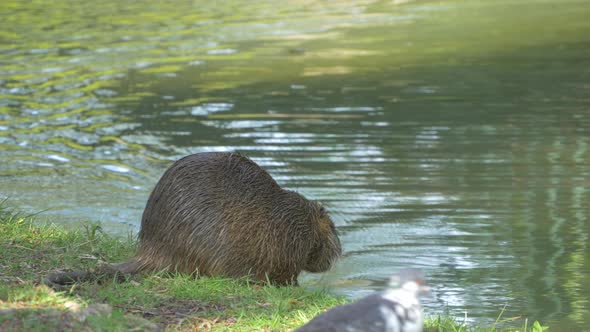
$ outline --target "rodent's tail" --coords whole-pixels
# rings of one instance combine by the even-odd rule
[[[100,266],[90,271],[78,271],[53,273],[49,274],[43,278],[43,283],[48,286],[56,290],[62,291],[67,290],[74,284],[82,282],[95,281],[101,282],[102,281],[111,279],[120,282],[126,281],[128,277],[139,272],[139,265],[135,258],[130,259],[130,260],[120,264]]]
[[[121,263],[109,266],[108,267],[116,272],[123,274],[130,275],[136,274],[142,270],[142,266],[139,261],[135,258],[132,258],[127,261],[122,263]]]

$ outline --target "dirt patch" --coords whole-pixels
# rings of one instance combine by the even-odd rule
[[[165,328],[172,327],[183,330],[190,326],[189,330],[207,330],[214,326],[220,325],[224,325],[228,326],[236,323],[237,319],[233,318],[211,318],[211,313],[225,311],[226,307],[219,304],[199,301],[195,300],[173,299],[167,299],[156,306],[148,309],[140,306],[116,305],[116,307],[128,313],[145,318],[160,325]],[[209,317],[201,317],[205,315]]]

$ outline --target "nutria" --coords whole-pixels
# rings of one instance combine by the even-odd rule
[[[124,263],[113,266],[107,270],[130,274],[146,271],[174,271],[209,276],[246,277],[279,285],[296,284],[300,271],[319,272],[328,270],[341,254],[341,246],[333,223],[325,210],[318,202],[309,200],[294,191],[282,189],[268,173],[253,161],[236,153],[210,152],[193,154],[176,161],[164,174],[151,193],[143,213],[137,251],[135,257]],[[88,271],[52,274],[44,280],[50,285],[70,283],[90,278]]]

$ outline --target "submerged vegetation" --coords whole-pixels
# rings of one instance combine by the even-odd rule
[[[287,331],[301,325],[322,311],[334,306],[346,303],[346,299],[334,296],[323,290],[310,290],[303,287],[280,287],[264,286],[244,280],[235,280],[219,278],[204,278],[196,279],[186,275],[151,275],[121,283],[111,282],[82,284],[65,292],[56,292],[41,284],[41,278],[50,271],[63,267],[71,269],[86,269],[98,264],[118,262],[133,255],[134,241],[132,237],[116,238],[103,232],[98,224],[89,224],[74,230],[67,230],[61,225],[32,223],[34,217],[12,212],[3,207],[0,211],[0,303],[0,331],[26,330],[31,331],[59,330],[152,331],[164,329],[169,331],[186,330],[243,331]],[[494,326],[486,328],[467,327],[448,317],[438,317],[427,320],[426,331],[494,331],[505,321],[499,320]],[[520,329],[506,328],[502,330],[540,332],[544,330],[539,323],[529,324],[525,321]]]

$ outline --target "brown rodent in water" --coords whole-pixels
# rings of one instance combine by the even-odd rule
[[[124,263],[108,267],[105,273],[118,272],[125,274],[132,274],[144,271],[175,271],[208,276],[247,277],[280,285],[297,283],[297,277],[301,271],[320,272],[328,270],[341,255],[341,245],[333,223],[325,210],[318,202],[312,201],[293,191],[282,189],[268,173],[250,159],[235,153],[195,153],[176,161],[164,174],[150,195],[142,217],[138,247],[135,257]],[[89,278],[87,271],[51,274],[45,279],[48,284],[65,284]]]

